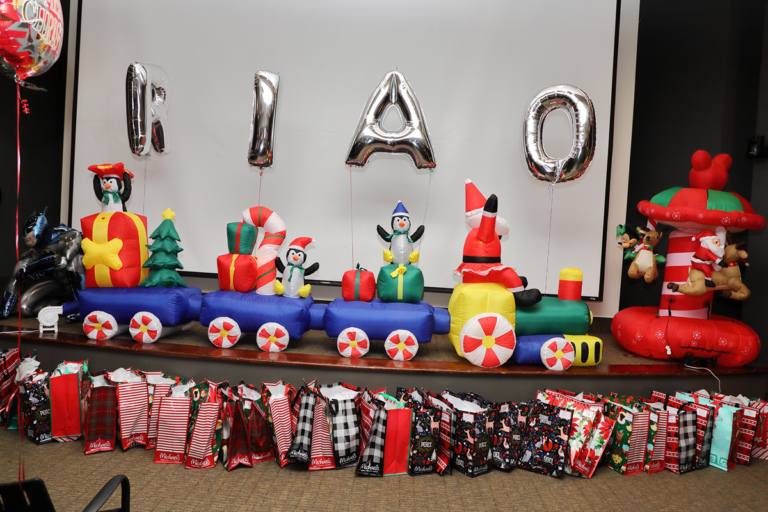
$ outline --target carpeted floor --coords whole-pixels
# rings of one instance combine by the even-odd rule
[[[598,511],[632,510],[709,511],[746,511],[765,510],[768,502],[768,461],[756,460],[748,467],[739,466],[727,473],[714,467],[679,476],[667,471],[649,475],[622,476],[605,467],[599,468],[591,480],[565,476],[555,479],[517,469],[508,474],[498,471],[472,479],[456,472],[451,476],[428,475],[419,477],[401,476],[378,478],[356,477],[352,469],[309,472],[297,465],[280,469],[274,461],[228,472],[221,465],[209,470],[186,470],[181,465],[153,464],[153,451],[136,448],[84,456],[81,443],[55,443],[37,446],[26,440],[21,443],[17,432],[0,431],[0,482],[16,481],[19,455],[23,457],[27,478],[38,477],[44,479],[58,511],[80,511],[114,474],[126,474],[131,481],[132,511],[177,511],[310,510],[314,511],[381,510],[402,512],[420,509],[435,511],[505,510]],[[113,497],[108,506],[119,507],[118,498]]]

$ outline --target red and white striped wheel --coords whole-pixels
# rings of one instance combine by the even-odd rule
[[[468,361],[477,366],[489,368],[497,367],[506,363],[513,354],[516,344],[516,338],[513,325],[501,315],[496,313],[483,313],[475,316],[466,322],[460,333],[460,346],[461,352]]]
[[[283,326],[278,323],[273,322],[269,322],[264,324],[258,329],[256,339],[259,348],[268,352],[279,352],[283,350],[288,346],[289,340],[289,336],[287,331]]]
[[[415,356],[419,348],[419,344],[415,336],[410,331],[401,329],[402,330],[396,330],[389,334],[385,341],[384,346],[386,352],[391,359],[401,361],[409,361]]]
[[[218,317],[209,323],[208,334],[209,340],[216,346],[220,348],[229,348],[235,345],[239,340],[242,334],[237,322],[228,317]]]
[[[135,341],[142,343],[153,343],[161,337],[163,329],[162,323],[155,315],[149,312],[144,311],[136,314],[131,320],[129,327],[130,334]]]
[[[83,325],[84,332],[90,339],[97,340],[102,340],[109,339],[118,334],[119,328],[118,324],[112,315],[102,311],[97,310],[90,313],[86,316]]]
[[[566,339],[557,337],[547,341],[542,345],[541,352],[541,359],[544,366],[551,370],[560,371],[566,370],[573,364],[575,357],[575,351],[572,344]]]
[[[356,358],[361,357],[368,353],[370,346],[370,342],[365,332],[361,329],[354,327],[350,327],[342,331],[339,335],[337,341],[337,348],[340,354],[345,357]]]

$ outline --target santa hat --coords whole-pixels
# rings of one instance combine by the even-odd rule
[[[290,243],[288,249],[300,250],[306,252],[306,246],[314,242],[314,239],[307,237],[299,237]]]
[[[710,230],[705,230],[692,237],[692,241],[696,241],[700,242],[714,239],[718,238],[716,234]]]
[[[392,214],[393,217],[398,216],[404,216],[409,217],[409,213],[400,200],[398,203]]]
[[[116,163],[114,164],[109,164],[93,165],[88,167],[89,170],[97,174],[102,180],[106,177],[116,177],[122,181],[123,172],[128,172],[131,179],[135,176],[131,172],[125,169],[123,163]]]

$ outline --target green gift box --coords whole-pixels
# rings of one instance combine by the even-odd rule
[[[424,289],[424,280],[423,275],[420,269],[413,265],[393,264],[382,266],[379,272],[377,280],[377,289],[380,299],[385,302],[391,302],[414,303],[420,301],[423,295]]]
[[[227,224],[228,253],[233,254],[244,254],[248,255],[252,254],[256,241],[258,233],[258,229],[253,225],[242,222],[233,222]]]

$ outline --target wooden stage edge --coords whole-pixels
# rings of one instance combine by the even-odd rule
[[[153,344],[141,344],[127,339],[91,340],[87,336],[58,331],[43,333],[24,331],[21,337],[25,342],[29,342],[110,351],[137,355],[212,360],[222,363],[240,363],[314,369],[357,370],[430,374],[440,374],[450,376],[520,376],[539,377],[556,373],[558,377],[599,378],[644,377],[690,377],[693,372],[682,364],[663,361],[653,363],[639,362],[651,360],[640,357],[637,364],[602,364],[592,367],[573,367],[564,372],[552,372],[541,366],[525,366],[508,364],[497,368],[480,368],[458,358],[454,361],[436,361],[420,360],[418,355],[414,360],[406,362],[380,358],[368,358],[350,359],[335,355],[310,354],[287,351],[276,353],[263,352],[259,350],[221,349],[209,345],[205,346],[157,342]],[[717,367],[713,369],[716,376],[748,376],[768,375],[768,367],[747,365],[742,367]],[[16,340],[15,327],[0,326],[0,337],[5,347]]]

